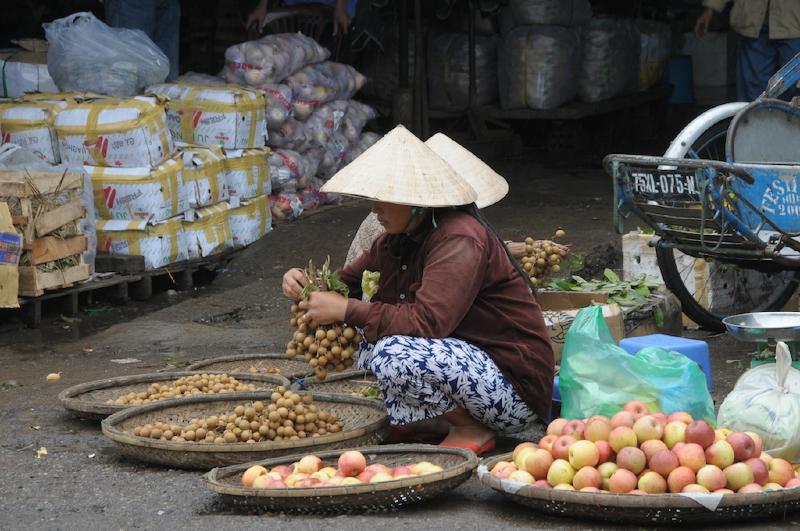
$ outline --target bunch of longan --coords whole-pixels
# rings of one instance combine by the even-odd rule
[[[300,395],[280,386],[272,394],[268,405],[261,401],[250,402],[235,407],[232,413],[218,416],[214,415],[203,419],[192,419],[186,427],[158,422],[136,427],[133,431],[133,435],[157,439],[184,442],[213,443],[251,443],[267,441],[297,440],[303,438],[320,436],[341,431],[343,427],[343,421],[337,418],[336,414],[320,411],[314,403],[311,395]]]
[[[146,391],[138,392],[132,392],[114,399],[106,400],[107,404],[130,406],[170,399],[202,394],[211,394],[255,391],[260,389],[255,385],[241,382],[233,377],[226,374],[198,374],[179,378],[170,384],[154,383],[150,384]]]
[[[290,325],[296,328],[292,338],[287,345],[286,354],[290,360],[301,354],[314,370],[317,380],[323,380],[327,377],[328,371],[342,371],[351,367],[354,363],[362,338],[354,328],[344,325],[326,325],[313,328],[309,325],[306,313],[294,303],[291,308],[292,316],[290,320]]]
[[[535,240],[528,236],[525,240],[525,254],[520,260],[523,268],[530,278],[533,285],[537,287],[547,287],[549,278],[554,274],[560,272],[562,259],[567,256],[568,251],[567,247],[550,240]],[[563,238],[566,234],[564,230],[558,229],[554,235],[554,239]]]

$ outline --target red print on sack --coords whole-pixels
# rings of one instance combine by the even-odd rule
[[[103,190],[104,198],[109,209],[113,208],[116,195],[116,189],[109,187],[104,187]]]
[[[2,138],[2,143],[10,143],[11,141],[11,134],[7,132],[4,132]]]
[[[96,140],[92,141],[88,140],[84,141],[84,145],[91,150],[93,148],[99,150],[102,157],[106,156],[108,152],[108,138],[103,136],[98,136]]]
[[[196,111],[192,113],[192,120],[193,128],[195,129],[197,128],[200,121],[202,115],[202,111]]]
[[[109,238],[107,239],[106,239],[104,247],[105,253],[110,253],[111,247],[111,243],[112,243],[110,238]]]

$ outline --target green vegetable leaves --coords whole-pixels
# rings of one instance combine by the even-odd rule
[[[322,268],[318,269],[314,266],[312,261],[309,261],[309,265],[304,271],[307,280],[306,285],[301,293],[301,298],[307,301],[311,291],[333,291],[347,297],[349,293],[349,289],[345,283],[341,281],[337,273],[330,270],[330,257],[328,256]]]
[[[633,280],[627,281],[621,280],[615,272],[609,269],[605,269],[603,275],[605,279],[588,281],[579,276],[575,275],[568,279],[561,279],[553,280],[552,284],[555,288],[566,291],[605,293],[609,294],[609,301],[614,302],[624,307],[635,307],[646,303],[652,291],[658,287],[658,283],[656,279],[643,274]]]

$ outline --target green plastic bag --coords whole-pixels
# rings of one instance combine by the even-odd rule
[[[562,401],[561,416],[570,419],[583,419],[595,415],[611,416],[632,400],[642,401],[653,412],[661,411],[667,414],[677,411],[686,411],[696,419],[702,419],[715,426],[714,404],[706,386],[705,376],[697,364],[679,353],[653,347],[645,348],[633,356],[615,344],[604,320],[600,305],[580,310],[568,332],[563,352],[559,380],[559,389]]]

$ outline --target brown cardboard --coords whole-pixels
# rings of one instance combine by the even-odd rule
[[[625,337],[625,331],[622,311],[618,305],[614,303],[608,304],[608,294],[561,291],[539,291],[536,296],[541,307],[554,353],[556,365],[560,363],[561,355],[568,330],[579,310],[597,303],[602,306],[604,319],[609,328],[613,341],[618,342]]]

